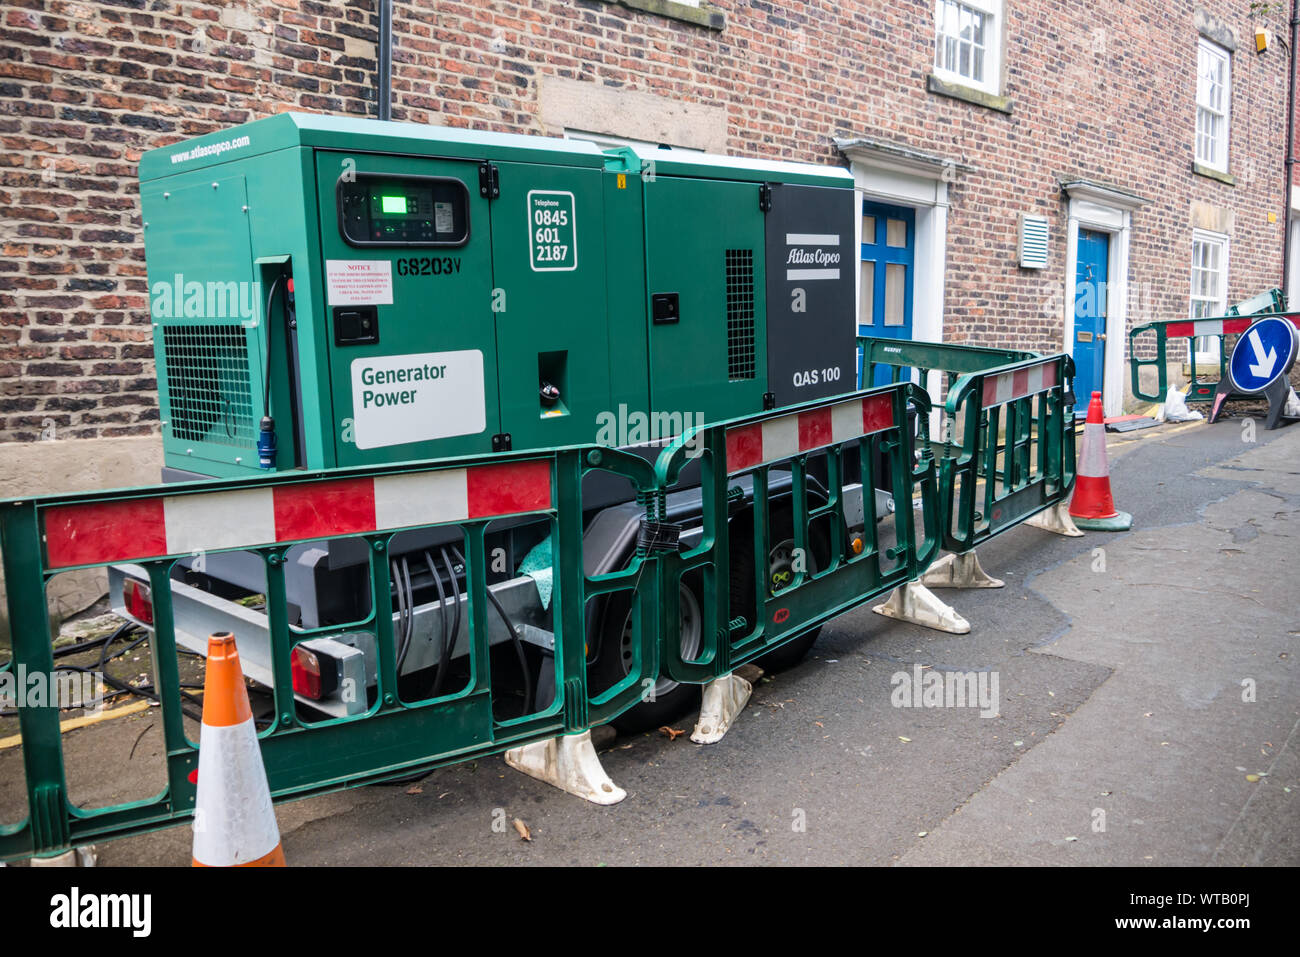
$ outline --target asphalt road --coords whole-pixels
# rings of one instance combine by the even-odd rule
[[[1239,420],[1212,425],[1170,426],[1110,439],[1116,502],[1136,517],[1131,533],[1064,538],[1021,526],[979,550],[984,568],[1006,581],[1005,589],[942,593],[974,626],[969,636],[951,636],[891,621],[862,608],[830,623],[805,663],[759,684],[744,714],[722,742],[707,747],[657,734],[617,738],[601,755],[604,768],[629,796],[616,807],[595,807],[508,768],[498,757],[436,771],[416,787],[369,787],[282,805],[277,812],[290,865],[411,864],[999,864],[1300,864],[1298,718],[1300,714],[1295,567],[1300,506],[1300,427],[1244,439]],[[935,670],[997,673],[1000,699],[997,717],[981,717],[978,708],[898,708],[891,703],[891,676],[919,664]],[[100,846],[101,865],[189,864],[191,831],[184,827]],[[502,823],[526,821],[531,843]],[[1254,683],[1254,701],[1242,700],[1247,679]]]

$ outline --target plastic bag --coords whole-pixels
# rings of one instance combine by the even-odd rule
[[[1176,422],[1183,422],[1196,421],[1204,418],[1202,413],[1190,410],[1185,402],[1187,393],[1181,392],[1172,386],[1168,391],[1165,402],[1160,414],[1156,417],[1158,421]]]

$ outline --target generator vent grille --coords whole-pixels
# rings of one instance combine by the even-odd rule
[[[749,249],[728,249],[725,254],[727,325],[728,349],[728,376],[730,380],[755,379],[755,316],[753,270],[753,251]]]
[[[168,426],[172,435],[181,440],[250,448],[255,448],[254,423],[246,331],[241,325],[201,325],[164,327],[162,331],[167,384],[166,389],[170,410]]]

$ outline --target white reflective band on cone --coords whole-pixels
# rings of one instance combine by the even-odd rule
[[[193,852],[194,859],[207,866],[219,867],[244,865],[269,855],[281,843],[264,767],[252,719],[233,726],[212,726],[204,724],[201,730]]]
[[[1076,468],[1076,476],[1099,478],[1108,476],[1108,463],[1106,447],[1105,428],[1103,424],[1085,424],[1081,453]]]

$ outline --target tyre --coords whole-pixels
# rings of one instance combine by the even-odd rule
[[[630,593],[617,591],[602,604],[597,632],[599,645],[596,657],[589,664],[589,676],[594,688],[602,691],[628,676],[634,656],[632,645],[634,637]],[[661,673],[655,684],[651,697],[625,712],[611,722],[621,733],[638,733],[658,728],[699,707],[702,686],[680,683]],[[688,660],[699,655],[703,640],[703,615],[697,575],[687,575],[679,584],[679,617],[682,653]]]
[[[751,629],[758,613],[754,592],[752,511],[746,510],[731,519],[730,555],[731,567],[730,597],[733,617],[743,614]],[[794,554],[793,524],[791,508],[787,505],[774,510],[770,537],[774,543],[769,552],[768,585],[770,595],[793,578]],[[812,648],[822,628],[818,626],[791,639],[779,647],[757,658],[754,663],[766,671],[782,671],[799,664]],[[810,529],[807,571],[811,573],[829,563],[829,548],[826,535],[820,523],[814,523]]]

